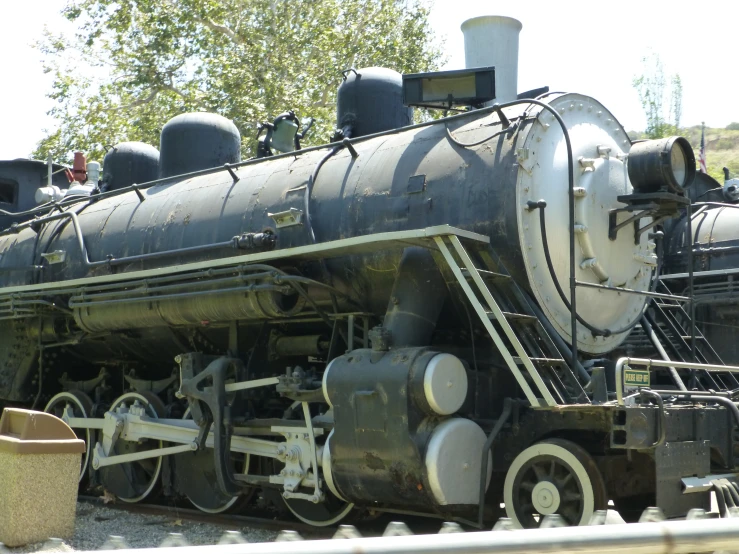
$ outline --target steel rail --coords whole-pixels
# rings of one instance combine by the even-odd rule
[[[202,554],[214,552],[221,554],[479,554],[519,554],[535,552],[539,554],[560,554],[581,553],[616,554],[620,553],[639,554],[685,554],[697,552],[734,551],[739,543],[739,518],[726,519],[654,522],[628,525],[606,525],[586,527],[565,527],[525,530],[455,533],[332,540],[292,541],[265,543],[235,544],[214,546],[180,546],[170,552],[170,548],[162,548],[119,550],[117,554]]]
[[[331,536],[335,530],[331,528],[318,528],[298,521],[274,519],[270,517],[258,517],[240,514],[220,513],[213,514],[196,509],[184,507],[177,505],[151,504],[138,503],[132,504],[123,504],[112,503],[105,504],[105,508],[144,515],[161,516],[167,516],[177,519],[212,524],[221,525],[227,528],[240,529],[244,527],[266,529],[277,531],[289,529],[303,533],[324,536]],[[93,505],[100,505],[103,498],[79,494],[77,500]]]

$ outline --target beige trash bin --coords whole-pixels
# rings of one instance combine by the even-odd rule
[[[44,541],[50,538],[67,538],[73,535],[81,459],[81,455],[85,450],[85,444],[66,423],[51,414],[19,409],[6,408],[0,419],[0,543],[13,547]]]

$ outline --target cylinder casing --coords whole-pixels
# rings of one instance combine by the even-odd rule
[[[452,363],[461,366],[461,362],[450,354],[442,354],[423,348],[401,348],[387,353],[359,349],[332,361],[323,375],[323,392],[333,409],[335,424],[324,459],[324,471],[330,467],[329,483],[336,495],[347,500],[361,503],[383,501],[413,507],[431,504],[442,506],[475,504],[479,497],[482,453],[486,435],[474,421],[453,414],[461,408],[468,391],[466,377],[454,383],[460,388],[443,399],[444,392],[439,389],[437,399],[451,402],[449,411],[441,414],[429,400],[428,380],[433,380],[441,365]]]

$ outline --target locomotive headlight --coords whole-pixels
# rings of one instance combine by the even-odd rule
[[[694,180],[696,171],[693,151],[688,141],[682,137],[670,137],[662,139],[644,141],[633,144],[629,153],[628,164],[629,177],[634,188],[635,192],[644,193],[664,191],[681,194]]]

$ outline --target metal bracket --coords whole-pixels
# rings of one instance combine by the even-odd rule
[[[238,182],[240,179],[238,175],[236,174],[232,168],[231,164],[226,163],[225,165],[224,163],[224,168],[228,171],[234,183]]]
[[[688,205],[691,201],[686,197],[670,193],[657,192],[659,193],[640,193],[618,196],[616,200],[628,205],[623,208],[612,209],[609,213],[609,239],[615,242],[619,230],[632,223],[634,224],[634,244],[639,244],[641,235],[645,232],[669,218],[676,216],[681,205]],[[617,214],[623,212],[636,213],[621,223],[617,223]],[[639,228],[639,219],[652,216],[653,221],[643,227]]]
[[[288,210],[276,213],[267,213],[268,217],[272,218],[275,223],[277,229],[298,225],[302,225],[302,219],[303,211],[296,208],[291,208]]]
[[[51,265],[65,262],[66,258],[66,251],[62,250],[55,250],[55,251],[39,254]]]
[[[146,200],[138,185],[134,183],[134,184],[131,185],[131,187],[135,192],[139,199],[140,203],[141,203]]]

